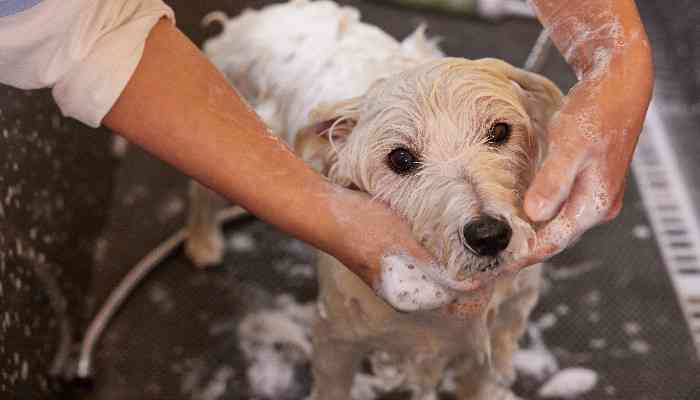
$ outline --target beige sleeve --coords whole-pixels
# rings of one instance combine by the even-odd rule
[[[53,97],[64,115],[75,118],[92,127],[97,127],[116,101],[133,73],[142,55],[146,37],[159,18],[167,17],[174,22],[174,12],[160,0],[44,0],[40,4],[15,15],[0,18],[0,82],[23,89],[53,87]]]

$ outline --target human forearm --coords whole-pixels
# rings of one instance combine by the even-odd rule
[[[548,30],[552,40],[575,72],[580,82],[570,91],[562,111],[566,112],[584,110],[594,105],[600,109],[600,115],[605,118],[605,124],[614,125],[618,128],[639,132],[651,95],[654,75],[651,48],[634,0],[550,1],[545,0],[531,0],[543,24]],[[610,129],[603,129],[603,133],[615,131]]]
[[[633,58],[625,61],[629,69],[645,70],[651,72],[651,55],[647,37],[634,0],[591,0],[585,1],[567,0],[530,0],[543,26],[548,29],[551,39],[581,79],[587,74],[607,65],[624,56]]]

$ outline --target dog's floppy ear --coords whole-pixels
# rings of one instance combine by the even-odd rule
[[[516,86],[521,93],[526,110],[532,122],[533,127],[538,135],[546,135],[546,129],[549,121],[555,112],[559,110],[562,104],[563,94],[553,82],[541,75],[518,68],[498,59],[484,59],[478,61],[487,68],[499,71]],[[540,139],[546,139],[544,136]]]
[[[321,150],[343,145],[356,124],[359,117],[362,98],[358,97],[331,104],[321,104],[312,111],[310,120],[314,122],[296,132],[294,143],[295,152],[303,159],[315,166],[316,162],[328,162],[329,154],[318,154]],[[329,166],[322,166],[323,170]]]
[[[524,99],[524,104],[536,131],[541,135],[546,135],[546,128],[551,118],[560,108],[562,104],[563,94],[553,82],[546,78],[538,74],[531,72],[507,64],[505,72],[507,77],[522,90],[522,94]]]

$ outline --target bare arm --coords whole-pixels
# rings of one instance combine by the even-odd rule
[[[649,43],[635,4],[633,0],[595,0],[579,1],[531,0],[543,25],[549,29],[552,40],[575,71],[579,81],[568,94],[561,110],[551,121],[548,130],[549,154],[526,195],[524,206],[527,214],[534,222],[545,223],[538,231],[536,245],[532,256],[514,268],[539,261],[560,251],[591,227],[616,217],[622,205],[625,180],[650,99],[653,85],[653,68]]]
[[[232,89],[224,78],[190,41],[169,22],[162,20],[154,28],[148,37],[142,59],[121,96],[102,122],[152,153],[283,230],[337,257],[368,283],[372,284],[377,278],[382,257],[390,253],[401,252],[423,262],[431,262],[430,256],[413,238],[409,227],[381,203],[370,201],[366,196],[334,186],[317,174],[289,151],[287,146],[268,133],[265,126]]]

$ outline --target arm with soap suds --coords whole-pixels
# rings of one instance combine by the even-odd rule
[[[260,218],[334,256],[371,286],[377,283],[382,266],[388,256],[401,254],[418,263],[433,264],[433,259],[413,237],[411,227],[384,204],[372,200],[366,195],[336,186],[318,174],[290,151],[287,145],[268,132],[267,128],[208,59],[169,21],[161,20],[148,35],[142,57],[121,94],[102,122],[131,141],[248,210]]]
[[[160,0],[76,0],[8,1],[0,1],[0,83],[26,89],[51,87],[54,99],[63,113],[93,127],[104,125],[275,226],[335,256],[367,283],[376,284],[387,257],[400,254],[419,263],[433,264],[432,256],[414,239],[410,226],[385,205],[362,194],[336,186],[315,172],[272,135],[216,68],[174,24],[174,12]]]
[[[626,176],[651,97],[654,73],[649,42],[634,1],[630,0],[590,0],[584,1],[530,0],[532,5],[554,43],[576,74],[578,82],[567,94],[561,110],[552,118],[547,131],[548,154],[525,197],[524,207],[527,214],[539,227],[531,256],[512,267],[516,269],[542,260],[564,249],[591,227],[615,218],[621,209]]]

